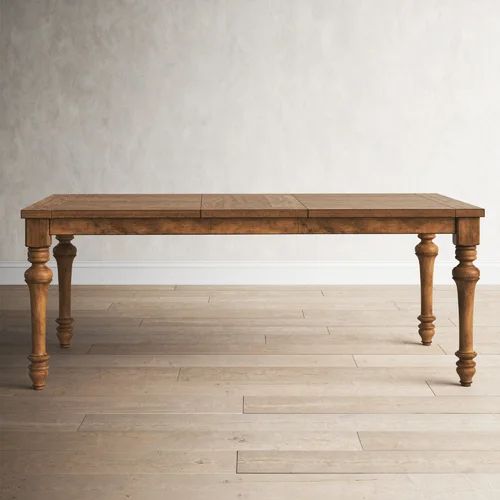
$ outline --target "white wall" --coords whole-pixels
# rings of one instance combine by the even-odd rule
[[[21,281],[25,255],[20,208],[53,192],[438,192],[486,207],[480,251],[483,281],[500,282],[500,199],[498,195],[500,175],[500,2],[493,0],[176,0],[0,0],[0,216],[3,224],[0,242],[0,281]],[[78,237],[79,261],[88,267],[77,272],[77,280],[264,282],[316,281],[397,282],[417,279],[413,236],[230,236],[224,237]],[[439,237],[442,267],[439,280],[450,282],[452,247],[449,237]],[[146,274],[127,263],[126,271],[109,270],[108,261],[149,264]],[[351,264],[349,274],[331,262]],[[244,261],[244,267],[226,265]]]

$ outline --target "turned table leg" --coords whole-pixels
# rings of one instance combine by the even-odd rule
[[[28,259],[32,265],[25,273],[25,280],[29,287],[31,308],[32,340],[32,351],[28,358],[31,363],[29,367],[29,374],[32,381],[32,387],[36,390],[41,390],[45,385],[48,374],[48,361],[49,357],[46,350],[46,307],[47,303],[48,287],[52,279],[52,271],[45,265],[50,256],[49,247],[29,247],[28,252]]]
[[[433,313],[433,277],[434,263],[435,259],[438,254],[438,247],[433,241],[436,235],[430,234],[417,234],[421,241],[415,248],[415,252],[419,260],[421,292],[421,313],[417,318],[420,322],[418,329],[423,345],[431,345],[435,330],[434,322],[436,318]]]
[[[61,348],[69,348],[73,334],[73,319],[71,315],[71,288],[72,264],[77,252],[75,246],[70,242],[74,237],[70,235],[56,236],[59,242],[54,248],[53,253],[57,262],[59,289],[59,315],[56,321],[58,323],[57,330],[57,334]]]
[[[453,278],[456,283],[458,295],[459,323],[459,350],[455,353],[458,358],[457,365],[457,372],[460,378],[460,382],[462,386],[470,386],[476,370],[475,369],[476,364],[474,360],[476,356],[473,346],[473,315],[475,288],[480,275],[479,269],[474,266],[473,262],[476,258],[476,245],[460,246],[456,245],[456,259],[460,262],[453,270]]]

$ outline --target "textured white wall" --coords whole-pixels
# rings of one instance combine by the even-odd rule
[[[500,198],[498,194],[500,155],[500,2],[493,0],[175,0],[0,0],[0,214],[2,222],[0,261],[23,261],[25,254],[19,208],[54,192],[419,192],[438,192],[486,207],[479,261],[500,264]],[[86,261],[127,260],[359,261],[414,262],[415,237],[339,236],[239,237],[78,237],[79,258]],[[450,237],[440,238],[443,260],[452,261]]]

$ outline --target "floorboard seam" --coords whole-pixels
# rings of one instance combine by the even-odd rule
[[[431,386],[430,382],[427,380],[426,379],[426,383],[429,388],[434,396],[437,397],[436,393],[434,391]]]
[[[76,430],[76,432],[79,432],[85,420],[86,420],[87,414],[85,414],[81,422]]]
[[[438,348],[442,350],[441,351],[444,353],[442,354],[448,355],[448,354],[444,348],[443,348],[441,344],[437,344]]]
[[[360,435],[360,434],[357,430],[356,434],[362,451],[363,450],[365,449],[362,442]]]

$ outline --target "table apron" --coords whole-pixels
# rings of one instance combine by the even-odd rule
[[[50,235],[173,235],[252,234],[414,234],[421,233],[454,234],[456,230],[456,219],[452,217],[361,218],[357,217],[347,218],[241,218],[72,218],[50,219]]]

